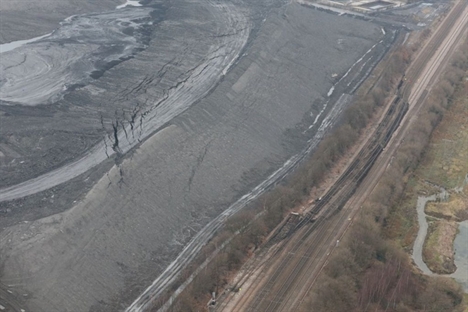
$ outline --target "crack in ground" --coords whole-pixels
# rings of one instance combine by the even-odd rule
[[[214,139],[213,139],[209,141],[205,146],[202,153],[198,156],[196,165],[191,167],[193,168],[192,169],[191,174],[188,180],[188,190],[190,193],[194,175],[195,177],[196,172],[202,163],[205,157],[210,146]]]

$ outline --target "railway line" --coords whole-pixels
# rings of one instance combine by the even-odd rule
[[[456,42],[467,23],[468,15],[465,1],[458,1],[444,20],[437,28],[432,36],[422,48],[408,69],[405,76],[400,82],[395,98],[387,109],[381,122],[369,140],[362,148],[348,167],[320,200],[315,202],[302,220],[290,230],[280,248],[265,262],[263,267],[268,269],[263,271],[259,279],[255,281],[245,290],[245,298],[237,300],[234,304],[228,304],[226,299],[218,304],[217,311],[286,311],[297,310],[314,283],[316,278],[323,267],[329,254],[336,245],[351,221],[364,198],[376,184],[380,176],[391,161],[391,156],[403,139],[412,119],[418,112],[428,94],[428,90],[436,80]],[[387,146],[385,157],[379,157]],[[251,275],[254,269],[245,273]],[[353,196],[359,189],[359,195]],[[377,160],[378,166],[373,167]],[[364,186],[360,187],[365,178]]]
[[[213,220],[201,231],[197,234],[178,256],[176,260],[172,263],[167,268],[144,293],[140,295],[137,299],[126,311],[141,311],[146,309],[159,299],[178,275],[185,266],[190,263],[206,243],[214,234],[219,229],[225,224],[225,220],[244,207],[248,203],[276,183],[280,181],[296,167],[317,145],[325,134],[328,127],[338,119],[343,107],[344,100],[341,104],[336,104],[331,113],[325,116],[323,120],[316,119],[317,125],[317,133],[308,143],[305,149],[292,157],[280,168],[272,174],[250,192],[243,196],[234,203],[220,215]],[[333,86],[340,90],[342,89],[352,94],[362,82],[370,73],[372,68],[377,64],[391,46],[397,36],[398,32],[397,31],[387,34],[384,41],[383,39],[370,48],[357,62],[353,64],[345,76]],[[179,288],[170,300],[163,304],[159,311],[163,311],[170,306],[171,299],[176,297],[182,290]],[[340,102],[341,97],[337,95],[336,100]],[[184,284],[179,287],[185,287]]]
[[[292,298],[290,290],[293,284],[299,277],[304,268],[308,267],[310,262],[316,262],[321,255],[313,252],[317,249],[316,243],[307,245],[304,251],[304,242],[311,241],[325,241],[335,236],[337,226],[348,219],[344,213],[339,218],[339,222],[327,230],[329,224],[328,220],[332,219],[343,207],[367,174],[375,161],[386,145],[401,121],[408,108],[408,104],[398,97],[390,106],[383,121],[376,130],[372,138],[359,153],[359,154],[339,179],[315,205],[306,216],[292,231],[296,231],[300,228],[305,227],[297,236],[288,235],[293,245],[288,251],[286,255],[265,284],[263,294],[253,302],[247,311],[279,311]],[[276,300],[269,300],[268,295],[281,280],[281,286],[275,296]],[[297,262],[292,271],[286,270],[292,262]]]
[[[300,252],[299,261],[283,282],[278,297],[290,298],[286,295],[288,290],[312,257],[316,260],[317,256],[312,254],[316,248],[316,244],[309,245],[305,252],[300,251],[303,247],[304,242],[312,240],[315,242],[330,238],[335,232],[332,226],[332,231],[324,229],[329,225],[327,221],[335,216],[341,210],[368,172],[386,145],[407,111],[409,105],[398,96],[389,106],[383,119],[375,131],[371,139],[365,146],[344,173],[320,200],[316,202],[303,219],[287,233],[287,239],[294,245],[288,249],[280,264],[270,276],[261,294],[247,311],[275,311],[285,300],[270,301],[266,299],[268,294],[278,283],[286,269]],[[236,306],[233,310],[242,310],[242,307]],[[341,216],[340,220],[346,218]],[[297,236],[292,235],[297,232]]]

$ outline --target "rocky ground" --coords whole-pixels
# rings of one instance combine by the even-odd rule
[[[347,17],[342,17],[279,1],[259,1],[254,4],[232,1],[221,7],[214,3],[178,0],[153,4],[151,31],[145,32],[145,48],[134,53],[133,57],[104,70],[99,75],[68,91],[57,101],[18,101],[0,105],[0,184],[5,187],[37,176],[87,155],[105,136],[107,150],[115,155],[64,184],[29,197],[0,203],[2,211],[0,241],[1,283],[12,286],[13,293],[22,295],[24,306],[33,311],[115,311],[128,305],[140,291],[156,277],[200,228],[304,147],[312,133],[306,131],[322,107],[332,86],[366,51],[383,37],[381,26]],[[169,100],[173,94],[182,95],[169,103],[196,102],[170,115],[172,119],[145,129],[146,133],[164,127],[142,143],[138,143],[140,119],[143,127],[167,113],[167,106],[158,104],[160,99]],[[220,81],[227,63],[210,63],[211,58],[225,62],[230,60],[227,56],[238,48],[239,37],[246,28],[250,36],[239,60]],[[232,22],[246,27],[233,27],[234,33],[227,32],[226,22],[217,15],[221,8],[235,9],[237,19]],[[126,140],[130,152],[125,158],[119,151],[114,134],[116,129]],[[199,77],[217,87],[199,90]],[[208,75],[199,64],[207,64],[217,76]],[[171,93],[174,87],[182,92]],[[141,118],[153,113],[152,118]]]

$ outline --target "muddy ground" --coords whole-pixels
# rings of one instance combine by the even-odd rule
[[[431,271],[438,274],[449,274],[455,272],[457,268],[454,263],[454,241],[457,234],[458,225],[455,221],[439,220],[431,220],[423,249],[423,260]]]
[[[59,22],[71,15],[105,11],[113,9],[117,6],[125,2],[125,0],[53,0],[31,1],[2,0],[0,8],[0,23],[1,27],[0,36],[0,44],[13,41],[28,39],[46,34],[51,32],[57,28]]]
[[[209,93],[161,128],[156,134],[136,147],[126,156],[113,156],[100,165],[68,182],[41,193],[1,204],[3,230],[0,236],[1,283],[10,287],[29,311],[116,311],[125,307],[157,276],[199,229],[305,146],[312,133],[306,131],[326,101],[328,92],[338,78],[346,73],[350,66],[384,36],[380,26],[348,17],[341,17],[294,4],[264,0],[253,3],[231,2],[247,19],[252,32],[240,59]],[[0,106],[0,182],[2,186],[13,185],[59,167],[84,154],[105,136],[111,143],[114,125],[128,124],[134,111],[147,109],[196,64],[204,61],[211,45],[217,44],[216,21],[204,2],[178,0],[167,3],[160,1],[154,7],[152,31],[145,32],[147,46],[132,57],[102,72],[100,76],[65,94],[59,100],[31,105],[6,103]],[[164,72],[163,79],[157,74]]]

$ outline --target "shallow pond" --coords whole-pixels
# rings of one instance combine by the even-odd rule
[[[468,220],[463,222],[459,223],[459,231],[454,242],[455,254],[455,264],[457,268],[456,272],[450,275],[452,277],[460,283],[466,292],[468,292]]]
[[[419,227],[419,231],[414,244],[412,257],[415,263],[422,272],[427,275],[431,275],[448,276],[454,278],[457,282],[461,284],[465,291],[468,292],[468,221],[460,222],[458,227],[459,231],[455,239],[454,244],[455,255],[454,259],[457,270],[452,274],[448,275],[436,274],[431,271],[424,262],[422,258],[422,251],[428,228],[428,225],[425,212],[424,210],[427,202],[436,200],[446,198],[448,194],[445,190],[440,193],[435,195],[418,197],[417,206],[417,211]]]

